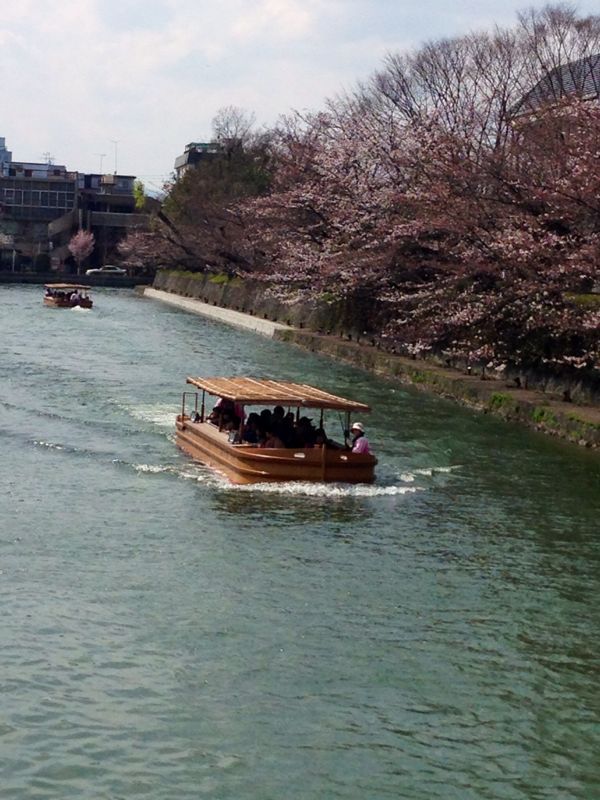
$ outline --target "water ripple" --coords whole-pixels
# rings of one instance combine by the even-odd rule
[[[38,287],[0,287],[0,333],[3,343],[0,389],[0,483],[0,587],[2,796],[15,800],[129,800],[136,795],[151,800],[306,798],[440,800],[578,800],[598,795],[598,630],[600,470],[590,455],[300,351],[138,299],[129,292],[99,290],[91,315],[43,313]],[[176,449],[173,422],[186,374],[221,374],[235,353],[234,372],[307,381],[372,404],[369,435],[379,459],[376,482],[369,486],[290,484],[234,486]]]

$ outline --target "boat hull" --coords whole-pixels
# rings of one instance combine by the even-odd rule
[[[259,448],[252,445],[236,445],[228,442],[227,435],[208,422],[193,423],[186,417],[177,416],[176,438],[177,446],[193,458],[222,472],[235,484],[246,484],[260,482],[287,481],[370,483],[374,481],[374,470],[377,460],[373,455],[354,454],[349,451],[317,447],[311,448]]]

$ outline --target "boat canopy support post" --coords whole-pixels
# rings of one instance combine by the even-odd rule
[[[242,442],[245,430],[245,407],[240,405],[241,410],[240,421],[238,429],[239,441]]]
[[[205,390],[202,390],[201,410],[200,414],[200,418],[201,422],[205,422]]]

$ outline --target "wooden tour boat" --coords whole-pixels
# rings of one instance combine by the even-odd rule
[[[93,306],[93,302],[89,294],[91,287],[79,284],[63,283],[45,284],[45,294],[43,300],[44,304],[48,306],[60,308],[71,308],[78,307],[90,310]]]
[[[374,479],[374,470],[377,460],[372,454],[352,453],[348,447],[330,442],[309,447],[260,447],[256,444],[238,443],[244,439],[244,406],[282,406],[294,411],[295,421],[299,421],[301,408],[318,410],[320,417],[319,429],[323,429],[323,416],[326,409],[345,413],[345,429],[350,429],[350,414],[370,412],[370,408],[365,404],[342,398],[304,384],[249,378],[200,378],[188,377],[186,381],[200,391],[183,391],[181,411],[176,420],[176,441],[178,446],[189,455],[223,473],[234,483],[243,484],[268,481],[294,481],[371,483]],[[217,397],[234,404],[242,411],[239,430],[228,431],[211,421],[206,406],[206,395]]]

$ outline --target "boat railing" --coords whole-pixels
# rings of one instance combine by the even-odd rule
[[[199,406],[198,401],[199,392],[191,391],[184,391],[182,395],[181,417],[182,422],[186,416],[186,399],[188,396],[194,398],[194,407],[193,412],[194,418],[199,412],[200,418],[200,422],[204,421],[205,412],[204,391],[203,394],[200,413],[198,410]],[[191,418],[192,414],[187,414],[188,418]]]

